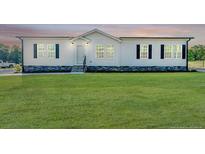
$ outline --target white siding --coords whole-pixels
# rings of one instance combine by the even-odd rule
[[[126,38],[121,40],[123,40],[123,42],[121,45],[121,55],[120,62],[121,66],[186,66],[186,59],[160,59],[161,51],[161,44],[167,45],[170,44],[170,45],[179,44],[179,45],[186,44],[186,40],[172,40],[166,39],[168,40],[149,39],[144,39]],[[151,44],[152,46],[152,59],[136,59],[136,44]]]
[[[57,39],[49,38],[25,38],[24,41],[24,65],[30,65],[49,66],[70,66],[74,64],[74,48],[68,39],[56,38]],[[33,57],[33,44],[39,44],[37,43],[48,44],[59,44],[59,49],[60,47],[59,54],[60,55],[59,59],[53,58],[43,57],[39,57],[35,59]]]
[[[172,40],[147,39],[127,38],[123,38],[121,43],[113,39],[95,32],[85,37],[91,40],[87,45],[85,40],[80,40],[82,39],[76,40],[73,45],[69,39],[70,38],[24,38],[24,65],[55,66],[71,66],[76,64],[76,45],[83,45],[85,49],[85,54],[87,58],[87,65],[90,66],[186,66],[186,59],[160,59],[160,48],[161,44],[178,44],[183,45],[181,44],[186,44],[186,40],[181,40],[183,39],[178,40],[174,39]],[[33,44],[37,44],[40,43],[47,44],[51,43],[60,45],[60,59],[46,57],[34,59],[33,56]],[[96,45],[98,44],[109,45],[113,45],[115,49],[114,58],[112,59],[96,59]],[[136,44],[152,44],[152,59],[136,59]]]
[[[88,46],[87,57],[87,65],[92,66],[117,66],[121,65],[119,63],[120,56],[119,58],[120,48],[120,43],[117,41],[105,36],[98,33],[93,33],[85,37],[88,38],[92,41],[91,42]],[[115,50],[113,59],[97,59],[96,56],[96,45],[98,44],[109,45],[113,45]]]

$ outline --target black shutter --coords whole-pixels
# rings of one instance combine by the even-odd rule
[[[140,59],[140,45],[138,45],[140,44],[136,45],[136,59]]]
[[[186,59],[186,45],[182,45],[182,59]]]
[[[164,45],[162,43],[161,48],[161,59],[164,59]]]
[[[37,58],[37,44],[34,44],[33,47],[33,52],[34,58]]]
[[[56,44],[56,49],[55,47],[56,53],[56,58],[59,58],[59,44]]]
[[[149,59],[152,59],[152,45],[150,43],[149,48]]]

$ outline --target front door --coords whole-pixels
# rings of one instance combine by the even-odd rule
[[[78,45],[77,48],[77,64],[83,64],[84,57],[85,55],[85,51],[83,46],[82,45]]]

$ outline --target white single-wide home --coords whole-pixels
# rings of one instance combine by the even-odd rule
[[[59,72],[63,71],[68,72],[84,71],[93,72],[111,72],[118,71],[116,72],[153,71],[188,71],[188,42],[194,37],[116,37],[106,33],[97,29],[95,29],[76,37],[41,37],[19,36],[18,37],[22,42],[22,57],[23,72]]]

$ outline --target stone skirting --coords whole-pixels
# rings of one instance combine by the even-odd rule
[[[187,71],[187,70],[186,66],[87,66],[87,72],[172,72],[183,71]]]
[[[172,72],[183,71],[187,71],[186,66],[87,66],[87,72]],[[72,68],[72,66],[24,66],[24,71],[25,73],[42,72],[71,72]]]
[[[27,73],[42,72],[71,72],[72,68],[72,66],[24,66],[24,72]]]

